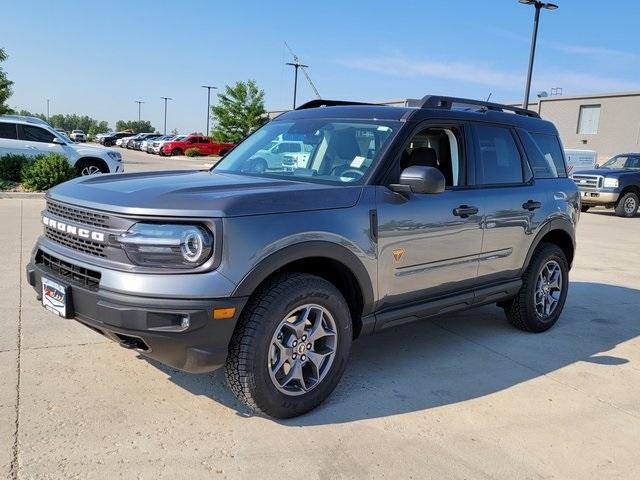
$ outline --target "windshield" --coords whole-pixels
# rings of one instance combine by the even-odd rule
[[[399,121],[371,121],[328,119],[303,119],[292,121],[272,121],[254,133],[225,156],[213,169],[219,171],[256,176],[287,178],[304,181],[315,181],[341,184],[361,182],[384,148],[399,128]]]
[[[617,156],[612,158],[603,164],[600,168],[613,169],[620,169],[625,168],[628,158],[627,156]]]

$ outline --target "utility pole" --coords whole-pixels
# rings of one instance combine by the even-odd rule
[[[139,112],[138,118],[139,116],[138,120],[140,123],[141,119],[141,104],[146,103],[143,101],[137,100],[134,102],[138,104],[138,114]]]
[[[202,88],[206,88],[207,90],[207,108],[206,127],[205,136],[209,136],[210,133],[209,130],[210,114],[211,116],[210,109],[210,93],[211,89],[217,89],[217,87],[213,86],[206,85],[202,85]]]
[[[293,62],[287,62],[286,65],[293,66],[295,70],[294,82],[293,99],[293,108],[295,111],[296,105],[297,88],[298,70],[300,68],[305,68],[309,66],[304,64],[297,62],[299,61],[295,61]]]
[[[164,135],[166,135],[167,123],[167,104],[168,100],[173,100],[172,98],[168,97],[159,97],[164,100]]]
[[[538,27],[540,12],[542,8],[549,10],[554,10],[558,8],[557,4],[543,2],[538,0],[519,0],[520,3],[527,5],[533,5],[535,8],[534,22],[532,36],[530,51],[528,70],[523,103],[523,108],[528,109],[533,66],[536,48]]]

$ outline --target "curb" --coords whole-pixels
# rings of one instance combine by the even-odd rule
[[[0,199],[44,199],[47,192],[0,192]]]

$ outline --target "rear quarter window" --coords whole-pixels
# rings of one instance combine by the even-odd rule
[[[565,161],[564,156],[558,137],[554,135],[537,133],[530,133],[530,135],[548,167],[555,168],[555,175],[551,177],[541,177],[544,178],[567,177]],[[534,169],[534,176],[535,174],[535,167]]]

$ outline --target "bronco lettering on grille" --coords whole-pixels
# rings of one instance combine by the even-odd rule
[[[43,215],[42,217],[42,221],[44,225],[64,233],[98,242],[105,242],[105,234],[101,232],[93,231],[85,228],[79,227],[49,218]]]

